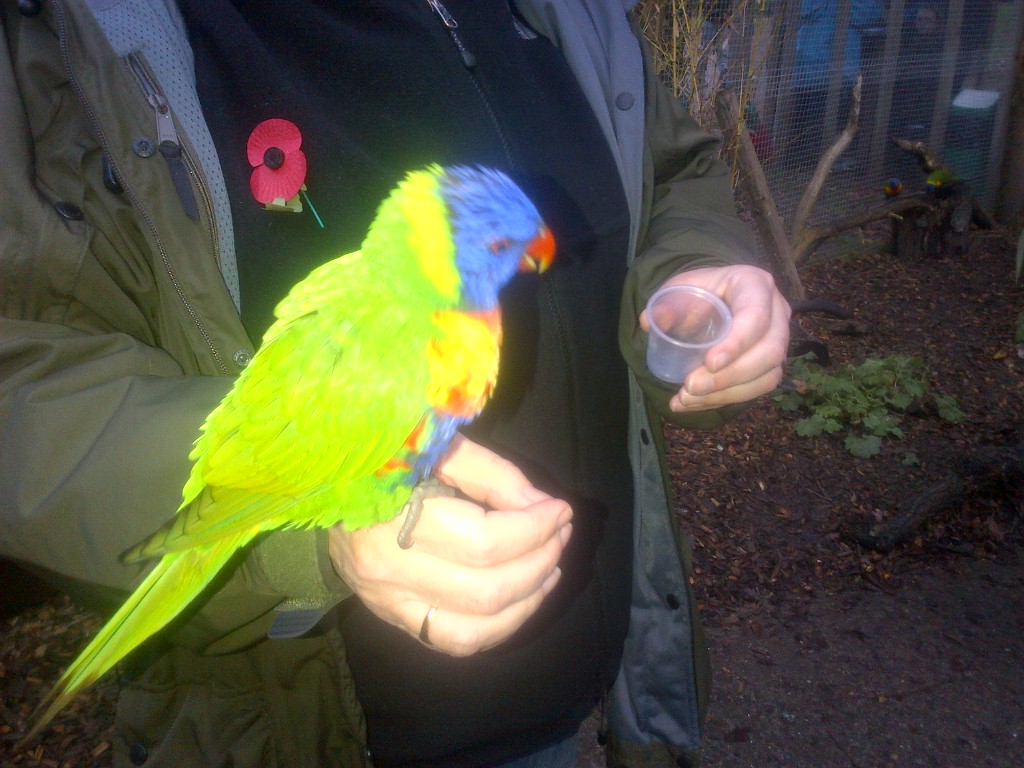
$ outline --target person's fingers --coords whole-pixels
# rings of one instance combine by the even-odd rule
[[[677,412],[710,410],[737,403],[747,402],[776,389],[783,378],[783,367],[779,365],[751,381],[724,389],[714,390],[705,395],[692,395],[683,389],[676,393],[669,401],[670,409]]]
[[[446,496],[426,501],[415,547],[403,550],[397,545],[398,520],[350,532],[337,525],[329,532],[330,552],[339,573],[375,615],[418,638],[428,607],[438,605],[432,618],[437,618],[433,645],[446,653],[464,655],[498,643],[507,638],[536,610],[561,576],[557,565],[571,534],[571,511],[564,501],[549,498],[523,509],[487,512],[471,502]]]
[[[572,511],[568,504],[558,499],[548,498],[521,509],[509,510],[485,510],[475,504],[446,497],[425,500],[424,512],[415,530],[414,548],[467,566],[478,567],[492,566],[521,556],[541,546],[560,530],[571,525]]]
[[[726,338],[709,350],[702,366],[691,372],[677,394],[670,401],[670,408],[677,411],[691,411],[711,409],[734,403],[748,401],[773,390],[782,379],[782,370],[788,350],[791,308],[777,288],[771,275],[757,267],[741,266],[698,269],[672,277],[666,284],[682,283],[696,285],[716,293],[729,305],[733,315],[732,325]]]
[[[722,342],[709,350],[705,360],[708,371],[716,373],[725,370],[745,357],[750,360],[752,350],[757,352],[756,360],[769,362],[771,368],[785,359],[789,333],[790,306],[781,294],[774,290],[774,284],[754,281],[745,288],[736,290],[736,296],[729,299],[733,317],[731,331]]]
[[[774,389],[781,377],[787,353],[789,340],[788,320],[766,328],[764,334],[727,366],[717,369],[712,368],[710,364],[698,368],[689,375],[681,388],[680,399],[685,401],[687,395],[691,400],[705,396],[719,395],[718,400],[722,400],[721,395],[727,393],[730,398],[740,394],[746,394],[755,397]]]
[[[343,578],[367,601],[396,603],[407,600],[431,603],[439,601],[455,611],[492,616],[537,590],[557,567],[563,547],[572,531],[569,527],[553,531],[548,538],[514,557],[501,559],[478,566],[464,564],[473,557],[460,553],[455,544],[434,554],[418,549],[400,550],[394,542],[394,534],[384,525],[351,533],[349,555],[345,560]],[[469,502],[450,499],[450,504],[472,506]]]
[[[414,602],[404,603],[398,610],[399,620],[404,627],[415,629],[409,633],[434,649],[455,656],[467,656],[497,645],[512,635],[540,606],[547,595],[554,589],[561,577],[561,571],[556,569],[537,590],[512,603],[493,615],[466,614],[449,608],[441,601],[429,604]],[[423,625],[429,611],[430,621]]]
[[[434,475],[447,484],[457,488],[486,507],[514,509],[551,497],[533,486],[521,471],[510,461],[458,433],[446,453],[435,468]]]
[[[417,638],[430,606],[437,606],[431,615],[431,644],[447,653],[465,655],[503,641],[537,609],[561,576],[557,564],[572,532],[570,505],[535,488],[515,465],[460,435],[438,467],[437,477],[473,500],[449,496],[427,497],[413,534],[411,548],[402,549],[397,540],[404,521],[401,515],[391,521],[351,532],[339,525],[329,530],[329,552],[336,570],[373,613]]]

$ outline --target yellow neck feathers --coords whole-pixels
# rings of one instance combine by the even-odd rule
[[[444,298],[453,301],[458,297],[461,280],[455,264],[453,239],[447,211],[439,190],[438,175],[441,171],[439,167],[433,166],[425,171],[410,174],[401,185],[400,204],[404,219],[408,222],[407,240],[421,270]]]

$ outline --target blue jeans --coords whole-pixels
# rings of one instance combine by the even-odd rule
[[[574,735],[566,739],[532,754],[497,765],[492,768],[574,768],[578,744],[578,735]]]

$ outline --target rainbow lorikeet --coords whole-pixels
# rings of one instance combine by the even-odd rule
[[[928,194],[938,197],[946,197],[952,194],[963,181],[961,177],[949,168],[941,165],[940,167],[930,172],[926,178],[926,190]]]
[[[124,556],[128,561],[160,557],[155,567],[64,674],[44,700],[32,736],[82,690],[196,599],[236,551],[264,532],[287,528],[328,527],[340,522],[352,530],[392,519],[404,507],[417,483],[428,477],[460,426],[476,417],[492,390],[498,371],[501,326],[498,292],[519,270],[543,271],[554,256],[554,242],[533,204],[507,176],[489,169],[433,166],[409,174],[381,205],[359,250],[328,262],[297,284],[275,310],[276,318],[253,359],[203,425],[190,457],[194,463],[177,514],[162,528]]]

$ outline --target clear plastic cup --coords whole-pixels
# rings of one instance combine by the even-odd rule
[[[667,383],[681,384],[689,373],[701,365],[708,349],[722,340],[728,333],[731,326],[732,316],[728,307],[717,295],[696,286],[672,285],[661,289],[652,296],[647,305],[647,315],[650,325],[647,354],[647,365],[653,374]]]

